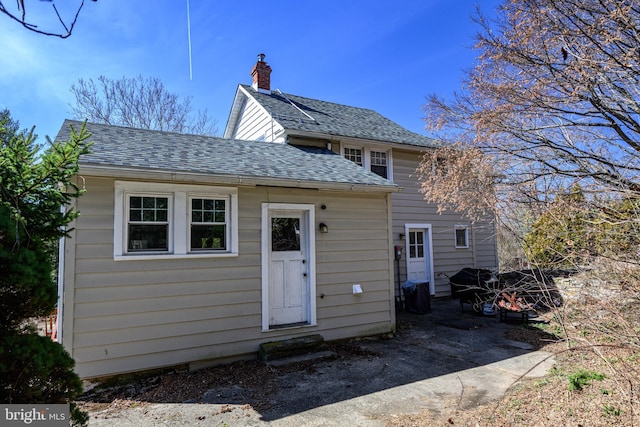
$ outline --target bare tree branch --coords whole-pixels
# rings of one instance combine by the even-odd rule
[[[442,139],[463,148],[474,147],[491,157],[490,162],[497,170],[499,190],[552,178],[558,181],[581,181],[581,185],[608,191],[640,193],[640,9],[632,2],[621,0],[505,0],[499,9],[499,17],[490,23],[479,13],[476,20],[480,27],[475,48],[479,52],[477,65],[466,73],[463,92],[449,102],[432,95],[425,106],[427,128],[435,132],[447,132]],[[469,178],[450,174],[448,179],[463,179],[469,185]],[[424,194],[438,195],[432,186]],[[448,193],[453,188],[451,183],[441,193]]]
[[[192,106],[190,97],[180,98],[177,94],[169,92],[158,78],[146,78],[140,75],[134,78],[123,77],[117,80],[113,80],[103,76],[99,76],[97,84],[91,79],[86,80],[80,79],[70,88],[76,101],[72,108],[74,115],[79,119],[93,122],[182,133],[213,135],[217,134],[217,121],[209,116],[206,111],[194,111]]]
[[[52,7],[58,20],[64,29],[64,32],[56,32],[40,29],[38,25],[28,22],[25,4],[24,0],[17,0],[17,10],[21,13],[18,15],[7,8],[3,3],[4,2],[0,0],[0,12],[6,15],[11,19],[17,22],[28,30],[42,35],[59,37],[64,39],[70,37],[76,24],[81,11],[84,6],[85,0],[81,0],[81,2],[77,9],[73,18],[69,23],[66,23],[61,16],[52,0]]]

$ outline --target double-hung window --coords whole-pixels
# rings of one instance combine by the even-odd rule
[[[196,252],[209,251],[224,251],[227,247],[227,238],[228,198],[210,198],[197,196],[190,199],[190,224],[189,245],[190,251]]]
[[[169,195],[144,195],[132,194],[127,196],[127,227],[126,234],[127,252],[169,252],[170,237],[169,233],[171,198]]]
[[[387,152],[381,151],[370,151],[371,165],[371,171],[384,178],[388,178],[387,157]]]
[[[357,147],[345,146],[343,149],[343,155],[345,158],[386,179],[392,180],[391,163],[391,152],[373,149],[366,147]]]
[[[238,256],[238,219],[237,188],[191,185],[116,181],[115,186],[114,235],[114,258],[118,260],[127,259],[189,257]]]

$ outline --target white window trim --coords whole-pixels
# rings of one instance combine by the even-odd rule
[[[238,188],[194,185],[137,182],[125,181],[116,181],[114,187],[115,191],[114,208],[114,260],[153,260],[160,259],[229,257],[238,256]],[[156,253],[146,252],[126,253],[127,225],[127,198],[128,194],[169,196],[171,200],[171,207],[169,229],[169,253]],[[189,245],[190,222],[188,217],[190,197],[228,198],[229,202],[228,229],[228,247],[226,251],[190,252]]]
[[[343,144],[341,150],[341,154],[344,159],[345,157],[345,149],[358,149],[362,150],[363,162],[363,166],[366,170],[371,171],[371,152],[382,152],[386,153],[387,157],[387,177],[386,179],[393,182],[393,165],[392,150],[388,148],[376,147],[361,146],[350,144]]]
[[[454,228],[454,244],[455,248],[460,249],[468,249],[469,247],[469,226],[465,225],[455,225]],[[459,230],[464,230],[465,232],[465,245],[458,245],[457,234],[458,229]]]

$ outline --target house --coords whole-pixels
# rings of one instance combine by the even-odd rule
[[[438,214],[436,205],[426,203],[419,189],[416,170],[425,152],[438,144],[433,139],[411,132],[374,111],[285,93],[271,89],[271,68],[264,60],[265,56],[261,53],[251,71],[252,85],[238,85],[224,134],[225,138],[262,141],[302,146],[326,148],[400,186],[404,190],[392,194],[393,245],[401,250],[400,257],[394,264],[395,293],[400,296],[400,285],[407,280],[429,281],[431,295],[442,296],[451,294],[447,278],[465,267],[497,269],[498,262],[495,224],[491,221],[473,223],[454,212]]]
[[[83,379],[179,365],[198,367],[239,358],[255,358],[260,343],[318,333],[328,340],[392,332],[395,326],[391,232],[391,195],[400,187],[324,148],[223,139],[88,123],[93,145],[90,154],[81,157],[77,184],[87,190],[72,206],[82,213],[70,226],[70,236],[61,243],[59,324],[58,339],[76,361],[76,371]],[[81,122],[65,121],[56,139],[67,141],[71,127],[80,128]]]
[[[401,284],[408,279],[428,282],[431,294],[441,296],[449,294],[447,277],[464,267],[496,268],[498,262],[493,223],[472,224],[456,213],[441,214],[423,199],[414,173],[424,152],[435,146],[434,140],[411,132],[373,111],[271,91],[270,69],[262,54],[252,70],[253,85],[238,85],[223,139],[88,123],[87,128],[92,134],[92,152],[80,158],[78,184],[87,191],[71,206],[81,212],[61,245],[58,338],[76,361],[76,370],[83,379],[181,365],[196,368],[235,359],[255,357],[261,343],[317,334],[331,340],[393,332]],[[67,140],[72,126],[79,128],[83,123],[67,120],[56,139]]]

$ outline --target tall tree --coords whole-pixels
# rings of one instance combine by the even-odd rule
[[[587,192],[598,191],[640,193],[640,33],[640,7],[637,2],[622,0],[504,0],[496,20],[490,22],[478,14],[477,65],[466,73],[463,92],[455,95],[451,102],[432,94],[425,106],[427,128],[441,132],[442,138],[462,146],[478,148],[486,155],[480,158],[472,151],[460,155],[486,164],[480,179],[493,180],[501,190],[517,187],[520,200],[538,201],[542,190],[577,181]],[[447,200],[453,205],[463,204],[464,198],[450,193]],[[431,189],[426,196],[438,198],[438,191]],[[460,179],[460,174],[452,173],[447,179]]]
[[[639,379],[637,364],[629,363],[612,366],[610,359],[637,360],[640,340],[636,305],[640,291],[640,267],[637,246],[618,244],[640,241],[640,212],[638,203],[640,186],[640,3],[629,0],[502,0],[497,19],[489,21],[479,15],[480,32],[476,43],[477,64],[466,73],[463,91],[449,100],[430,95],[425,107],[427,126],[455,147],[428,153],[422,168],[424,194],[428,200],[445,203],[463,211],[482,211],[469,205],[469,195],[486,209],[495,209],[496,216],[526,237],[523,243],[533,267],[571,266],[582,272],[567,289],[569,318],[563,308],[553,311],[563,330],[567,344],[586,358],[601,357],[615,380],[615,395],[630,396],[622,411],[633,421],[637,405],[634,397]],[[564,196],[557,188],[572,188],[577,183],[582,192]],[[556,305],[550,289],[543,289],[543,295]],[[515,228],[526,220],[528,227]]]
[[[57,288],[53,274],[54,268],[52,260],[58,239],[65,235],[64,227],[77,217],[77,212],[60,209],[83,192],[71,180],[78,171],[78,157],[88,151],[87,134],[84,128],[72,131],[70,141],[51,143],[47,149],[36,144],[33,130],[18,132],[18,122],[12,120],[8,111],[0,112],[0,401],[4,403],[72,403],[72,419],[81,425],[87,417],[74,406],[73,400],[82,391],[81,382],[73,370],[74,361],[60,344],[37,334],[29,320],[50,314],[57,304]]]
[[[192,106],[190,97],[182,98],[177,94],[169,92],[164,86],[160,79],[153,77],[144,77],[140,75],[134,78],[123,77],[117,80],[111,79],[104,76],[99,77],[96,82],[92,79],[80,79],[71,87],[71,91],[75,97],[75,103],[72,108],[76,118],[93,122],[140,128],[192,134],[213,135],[217,134],[217,121],[209,116],[206,111],[194,111]]]

